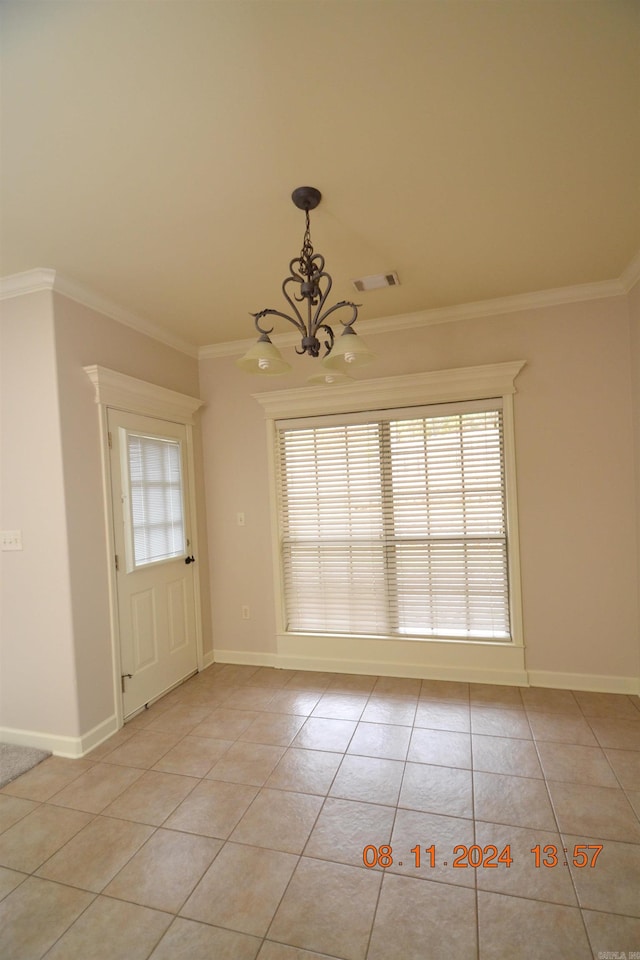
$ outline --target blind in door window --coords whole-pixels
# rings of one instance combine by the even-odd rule
[[[135,566],[166,560],[185,553],[185,537],[180,443],[174,440],[128,434],[128,456],[133,550]]]

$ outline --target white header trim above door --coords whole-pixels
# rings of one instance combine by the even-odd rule
[[[96,392],[96,403],[113,408],[186,424],[193,424],[196,411],[204,404],[202,400],[141,380],[126,375],[98,365],[84,367],[85,372],[93,384]]]

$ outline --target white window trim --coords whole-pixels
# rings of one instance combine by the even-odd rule
[[[332,386],[304,387],[252,395],[263,407],[265,417],[269,420],[402,407],[507,396],[516,393],[515,379],[525,364],[524,360],[503,363],[376,379]]]
[[[499,674],[503,682],[526,682],[521,589],[513,396],[516,392],[515,380],[527,361],[512,361],[503,363],[368,380],[344,385],[295,388],[252,395],[262,407],[267,422],[277,642],[282,665],[328,669],[351,669],[357,672],[395,672],[398,676],[438,675],[443,678],[459,676],[464,669],[468,679],[474,673],[482,680],[488,668],[494,678]],[[279,543],[276,474],[276,420],[380,410],[440,403],[468,401],[491,398],[502,398],[503,415],[507,526],[509,547],[509,571],[512,638],[510,642],[418,639],[342,638],[326,635],[292,634],[286,631]],[[489,667],[483,665],[482,656],[488,653],[493,647]],[[431,667],[427,674],[425,656],[430,658]],[[466,670],[462,659],[468,653]]]

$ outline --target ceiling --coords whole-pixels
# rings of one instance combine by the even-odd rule
[[[308,184],[320,188],[324,199],[311,217],[313,243],[334,279],[332,298],[359,300],[364,320],[618,278],[640,248],[640,4],[635,0],[228,0],[49,0],[0,3],[2,43],[2,104],[0,272],[5,276],[48,267],[195,346],[252,337],[251,311],[285,308],[279,288],[301,246],[305,217],[289,200],[294,187]],[[351,279],[397,270],[401,286],[356,295]]]

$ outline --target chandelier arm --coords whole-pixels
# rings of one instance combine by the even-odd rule
[[[305,334],[307,332],[307,328],[303,318],[296,304],[289,295],[286,288],[288,283],[300,283],[300,280],[294,275],[292,270],[292,275],[286,278],[283,282],[281,287],[283,295],[291,307],[297,319],[292,318],[288,318],[297,326],[301,333]],[[300,300],[305,299],[301,297]]]
[[[322,311],[325,303],[330,293],[333,283],[332,279],[329,273],[322,270],[317,273],[317,287],[319,295],[319,300],[313,315],[313,321],[310,314],[310,329],[314,332],[321,326],[323,319]],[[320,282],[323,278],[326,282],[326,287],[324,291],[320,288]]]
[[[340,301],[329,309],[323,315],[318,318],[318,326],[324,326],[327,317],[334,313],[336,311],[346,307],[351,307],[352,311],[352,317],[346,321],[341,319],[340,321],[345,328],[351,328],[357,319],[358,313],[358,309],[360,305],[350,301]]]
[[[251,314],[254,318],[256,329],[263,335],[268,335],[273,332],[274,328],[273,325],[270,329],[266,330],[261,327],[259,321],[265,316],[277,316],[282,318],[295,325],[303,335],[306,331],[304,325],[300,320],[290,316],[280,311],[272,309],[265,309],[255,314]]]
[[[332,328],[326,324],[320,323],[316,329],[316,335],[319,330],[324,330],[329,336],[329,341],[324,341],[323,345],[325,348],[325,352],[322,356],[327,356],[331,351],[333,347],[335,338]]]
[[[285,282],[292,279],[299,283],[303,283],[303,278],[301,270],[294,270],[294,264],[302,265],[302,259],[300,255],[290,261],[289,266],[290,276],[286,278]]]

